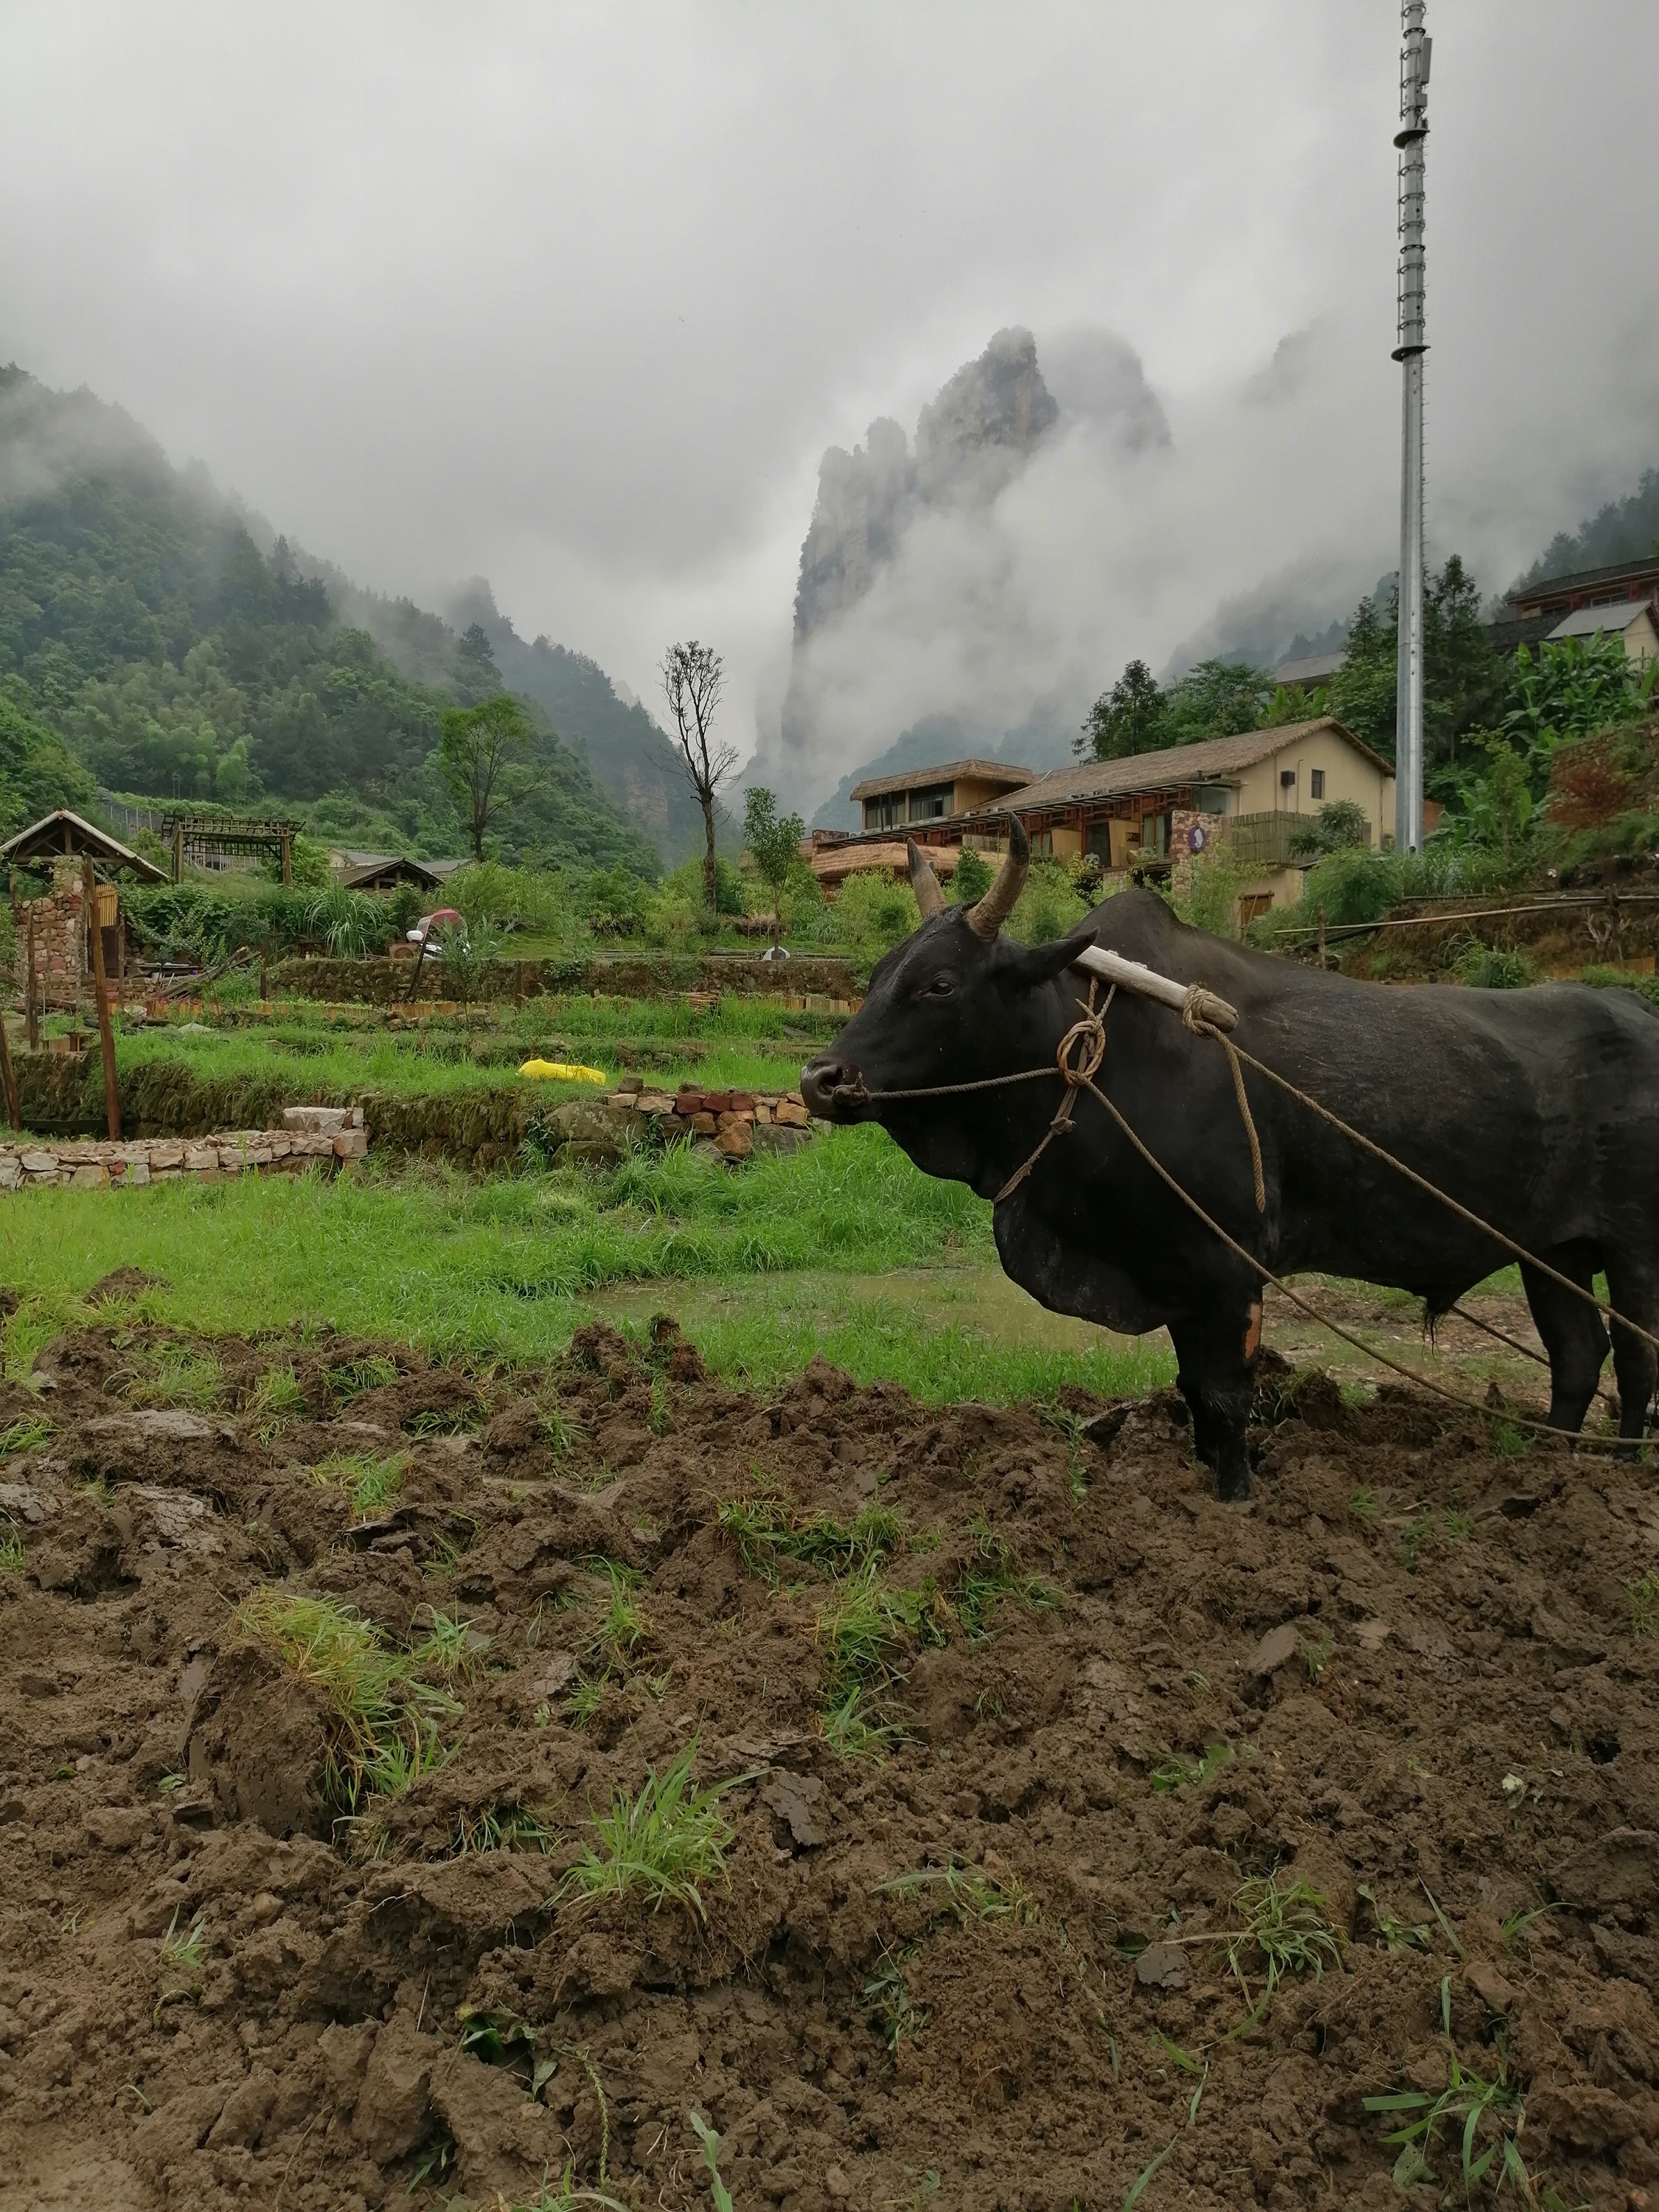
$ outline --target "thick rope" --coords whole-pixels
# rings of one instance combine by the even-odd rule
[[[1084,1017],[1064,1033],[1057,1049],[1055,1071],[1066,1084],[1059,1108],[1036,1147],[994,1196],[993,1205],[1003,1202],[1030,1175],[1054,1138],[1071,1133],[1079,1085],[1091,1081],[1103,1062],[1106,1045],[1105,1018],[1116,994],[1117,985],[1112,986],[1104,1007],[1095,1012],[1096,980],[1091,979],[1087,1005],[1079,1000]],[[1081,1057],[1074,1067],[1069,1056],[1074,1047],[1080,1050]]]
[[[1258,1137],[1247,1098],[1239,1057],[1228,1033],[1215,1024],[1211,1011],[1219,1003],[1201,986],[1195,984],[1189,988],[1182,1011],[1182,1022],[1191,1033],[1212,1038],[1221,1044],[1226,1054],[1240,1113],[1248,1138],[1253,1169],[1255,1205],[1258,1214],[1265,1213],[1266,1197],[1262,1161]]]
[[[1532,1253],[1437,1187],[1249,1053],[1225,1040],[1239,1059],[1315,1115],[1491,1239],[1512,1257],[1540,1273],[1639,1340],[1659,1351],[1659,1338]]]
[[[1206,1005],[1220,1005],[1201,985],[1189,986],[1182,1019],[1192,1033],[1212,1036],[1226,1049],[1251,1150],[1257,1212],[1266,1211],[1259,1142],[1237,1063],[1243,1062],[1319,1118],[1488,1237],[1511,1257],[1533,1268],[1639,1340],[1659,1351],[1659,1338],[1498,1230],[1241,1047],[1209,1019]],[[863,1094],[866,1103],[960,1095],[1060,1075],[1070,1087],[1077,1080],[1063,1055],[1076,1036],[1101,1024],[1104,1019],[1085,1008],[1085,1018],[1062,1037],[1056,1064],[967,1083]],[[993,1200],[999,1203],[1025,1179],[1052,1138],[1072,1127],[1066,1100],[1037,1149]]]
[[[1446,1312],[1488,1335],[1540,1365],[1548,1370],[1550,1364],[1547,1355],[1471,1312],[1459,1303],[1448,1309]],[[1607,1390],[1598,1383],[1594,1395],[1611,1408],[1620,1403]]]
[[[1504,1409],[1498,1411],[1453,1390],[1370,1345],[1323,1314],[1249,1251],[1217,1223],[1150,1151],[1114,1103],[1089,1079],[1084,1086],[1109,1113],[1133,1148],[1171,1192],[1231,1253],[1305,1315],[1368,1358],[1387,1367],[1412,1383],[1486,1421],[1500,1417],[1518,1428],[1567,1441],[1577,1448],[1629,1452],[1638,1440],[1582,1437]]]

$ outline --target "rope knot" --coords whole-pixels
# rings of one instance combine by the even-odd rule
[[[1182,1019],[1188,1030],[1196,1035],[1217,1036],[1232,1026],[1232,1009],[1200,983],[1188,985],[1182,1008]]]

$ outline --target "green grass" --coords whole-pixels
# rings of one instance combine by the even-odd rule
[[[15,1529],[9,1529],[0,1540],[0,1572],[20,1572],[25,1563],[24,1548],[21,1536]]]
[[[210,1187],[181,1182],[112,1195],[62,1189],[35,1192],[0,1212],[0,1277],[27,1293],[4,1330],[7,1372],[27,1376],[37,1352],[64,1328],[91,1319],[81,1295],[105,1273],[130,1264],[167,1279],[143,1299],[145,1313],[176,1328],[251,1333],[327,1322],[352,1334],[402,1338],[441,1353],[486,1360],[543,1360],[562,1351],[592,1299],[639,1284],[647,1302],[673,1306],[664,1284],[702,1285],[720,1297],[692,1325],[706,1362],[732,1380],[769,1388],[821,1352],[862,1381],[892,1378],[928,1401],[1049,1398],[1068,1383],[1112,1395],[1152,1388],[1170,1379],[1173,1364],[1161,1339],[1126,1346],[1066,1322],[1066,1344],[1010,1337],[1000,1319],[941,1324],[931,1306],[874,1292],[899,1269],[927,1280],[930,1265],[995,1270],[989,1207],[962,1187],[922,1176],[878,1129],[860,1127],[733,1173],[678,1152],[633,1159],[608,1177],[574,1171],[486,1182],[419,1172],[337,1179],[247,1177]]]
[[[1236,1757],[1232,1745],[1219,1741],[1203,1748],[1194,1759],[1189,1760],[1175,1753],[1166,1753],[1152,1768],[1149,1777],[1150,1785],[1155,1792],[1167,1792],[1206,1781]]]
[[[186,1033],[179,1021],[117,1033],[118,1066],[124,1071],[164,1062],[179,1063],[201,1082],[267,1081],[291,1070],[295,1099],[344,1103],[367,1090],[409,1094],[524,1086],[517,1064],[533,1056],[578,1059],[615,1078],[624,1071],[617,1045],[645,1046],[651,1056],[650,1079],[672,1084],[683,1077],[716,1087],[793,1089],[802,1064],[840,1025],[834,1018],[790,1012],[763,998],[726,994],[714,1007],[693,1009],[682,1001],[608,998],[538,999],[518,1009],[479,1006],[464,1019],[427,1020],[404,1031],[387,1029],[384,1012],[367,1008],[329,1012],[304,1001],[285,1001],[256,1023],[251,1007],[213,1007],[197,1016],[206,1032]],[[555,1100],[593,1094],[589,1085],[541,1083],[537,1091]],[[489,1057],[486,1065],[473,1056],[475,1046]]]
[[[902,1516],[890,1508],[866,1507],[851,1523],[841,1522],[823,1511],[799,1516],[775,1496],[723,1500],[717,1508],[717,1524],[733,1541],[750,1573],[776,1585],[782,1560],[809,1563],[832,1576],[844,1576],[902,1548],[906,1540]]]
[[[369,1518],[397,1502],[409,1462],[408,1453],[399,1453],[380,1459],[370,1455],[335,1454],[311,1470],[314,1480],[346,1490],[357,1518]]]
[[[1276,1873],[1244,1883],[1234,1896],[1232,1909],[1243,1924],[1225,1939],[1229,1968],[1249,2002],[1249,1985],[1244,1970],[1245,1962],[1259,1955],[1265,1971],[1265,1984],[1256,2012],[1264,2011],[1283,1978],[1310,1972],[1318,1979],[1327,1966],[1340,1963],[1340,1954],[1324,1896],[1301,1881],[1281,1887]]]
[[[176,1909],[160,1947],[163,1966],[176,1972],[199,1973],[204,1966],[206,1955],[205,1920],[202,1918],[181,1933],[178,1925],[182,1906]]]
[[[1638,1634],[1659,1637],[1659,1570],[1650,1570],[1643,1576],[1626,1586],[1631,1606],[1632,1631]]]
[[[980,1641],[990,1633],[992,1615],[999,1602],[1012,1597],[1031,1611],[1057,1610],[1061,1602],[1059,1594],[1036,1575],[1020,1571],[1006,1541],[995,1534],[981,1516],[969,1524],[975,1539],[975,1555],[959,1578],[951,1597],[952,1607],[969,1641]]]
[[[223,1394],[224,1382],[216,1355],[194,1345],[162,1341],[140,1351],[125,1388],[130,1402],[145,1407],[175,1407],[204,1410],[216,1405]]]
[[[236,1627],[246,1640],[265,1644],[295,1677],[323,1693],[332,1724],[326,1775],[330,1799],[341,1812],[355,1813],[367,1796],[395,1794],[441,1760],[436,1716],[458,1710],[449,1698],[416,1680],[414,1658],[391,1647],[379,1626],[337,1600],[293,1595],[269,1584],[253,1590],[236,1610]]]
[[[734,1832],[720,1811],[720,1800],[734,1781],[698,1789],[692,1778],[698,1745],[696,1737],[661,1774],[652,1767],[637,1797],[615,1796],[610,1812],[591,1821],[596,1838],[567,1875],[560,1893],[590,1900],[640,1893],[655,1911],[669,1903],[683,1905],[702,1920],[708,1917],[702,1891],[723,1871]]]
[[[37,1417],[21,1419],[9,1425],[0,1434],[0,1459],[19,1455],[35,1450],[52,1436],[53,1425],[48,1419]]]
[[[1022,1927],[1041,1919],[1041,1907],[1016,1873],[1011,1872],[1000,1877],[960,1868],[952,1863],[942,1868],[925,1868],[911,1871],[877,1886],[878,1893],[922,1895],[942,1890],[941,1906],[964,1924],[969,1917],[988,1921],[1007,1919]]]

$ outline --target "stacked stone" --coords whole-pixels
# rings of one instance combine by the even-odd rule
[[[301,1172],[313,1163],[349,1162],[366,1154],[368,1140],[361,1109],[301,1107],[286,1109],[280,1129],[222,1133],[199,1139],[163,1138],[118,1142],[81,1139],[15,1140],[0,1144],[0,1193],[56,1185],[89,1189],[137,1186],[187,1176],[210,1182],[247,1172]]]
[[[652,1088],[639,1077],[626,1077],[606,1102],[611,1112],[662,1142],[686,1135],[711,1139],[718,1151],[730,1159],[747,1158],[759,1140],[766,1149],[781,1149],[802,1139],[812,1121],[799,1091],[775,1094],[711,1091],[684,1085],[673,1094]]]

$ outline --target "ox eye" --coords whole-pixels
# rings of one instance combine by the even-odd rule
[[[948,973],[942,973],[936,975],[925,986],[921,995],[933,997],[943,997],[952,994],[955,986],[954,977]]]

